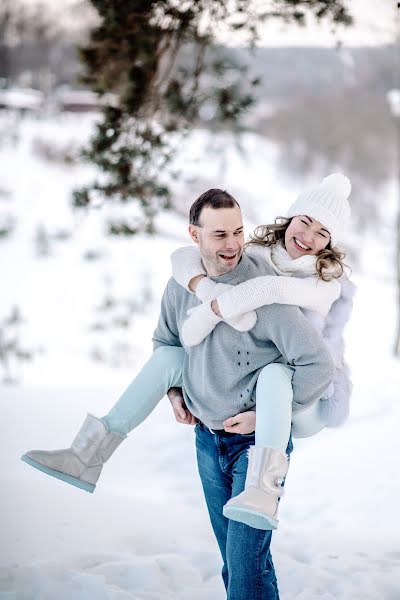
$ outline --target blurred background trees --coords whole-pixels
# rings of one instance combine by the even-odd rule
[[[398,169],[396,134],[400,120],[391,113],[387,99],[388,92],[398,87],[398,40],[376,46],[342,47],[339,34],[337,47],[269,47],[263,27],[268,21],[303,25],[306,38],[310,19],[352,29],[351,2],[326,0],[273,0],[261,3],[248,0],[189,0],[182,2],[171,0],[123,2],[119,0],[72,0],[60,3],[19,0],[4,0],[0,6],[0,114],[0,146],[18,148],[21,115],[28,114],[43,122],[31,140],[32,155],[54,173],[59,168],[80,174],[86,167],[90,177],[75,177],[72,204],[77,221],[95,207],[103,206],[106,223],[102,234],[112,239],[157,232],[157,216],[167,208],[185,215],[194,195],[209,185],[212,175],[205,170],[198,176],[187,161],[182,142],[186,133],[195,132],[188,145],[195,146],[198,133],[209,135],[209,149],[198,148],[200,154],[210,152],[210,161],[219,161],[235,147],[248,151],[250,137],[257,138],[267,161],[278,155],[277,171],[296,190],[336,169],[345,171],[352,181],[353,231],[375,233],[385,240],[385,262],[395,264],[393,233],[389,233],[388,216],[395,214],[388,202]],[[32,237],[36,259],[45,261],[75,234],[67,224],[56,231],[43,216],[34,226]],[[0,242],[6,244],[19,232],[12,201],[13,192],[3,178],[0,182]],[[60,136],[47,130],[51,115],[95,112],[82,119],[82,131],[73,140],[60,131]],[[250,180],[233,192],[252,198],[251,217],[259,219],[259,207],[268,196],[268,181],[257,189]],[[100,245],[92,244],[84,258],[101,263],[106,253]],[[350,248],[349,262],[354,266],[358,258],[358,237]],[[90,130],[92,137],[81,156],[78,143],[86,144]],[[400,326],[396,346],[399,353]],[[14,108],[18,118],[7,112]]]
[[[193,126],[205,123],[214,128],[226,127],[237,129],[241,127],[245,113],[254,103],[254,88],[260,84],[260,76],[241,61],[241,57],[220,46],[218,40],[222,29],[227,37],[239,34],[246,46],[253,46],[257,40],[261,23],[272,18],[305,24],[307,15],[311,13],[318,19],[328,19],[334,23],[351,24],[352,19],[341,0],[278,0],[272,3],[257,3],[252,0],[235,0],[228,2],[217,0],[188,0],[179,3],[169,0],[127,2],[123,0],[91,0],[102,21],[91,32],[88,44],[80,50],[85,67],[84,82],[100,95],[115,93],[114,100],[103,108],[103,119],[85,155],[100,168],[104,176],[74,194],[75,206],[89,206],[92,197],[98,199],[99,194],[114,201],[137,202],[139,213],[136,227],[121,227],[120,233],[130,234],[142,230],[152,233],[154,217],[158,211],[170,206],[170,178],[174,176],[167,168],[179,143],[179,136]]]

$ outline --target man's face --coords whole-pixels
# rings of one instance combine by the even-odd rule
[[[235,206],[231,208],[225,208],[215,209],[208,207],[203,208],[200,215],[199,226],[189,225],[189,232],[192,238],[199,247],[199,250],[208,275],[214,276],[218,276],[233,270],[237,265],[240,259],[244,249],[244,238],[242,216],[239,206]]]

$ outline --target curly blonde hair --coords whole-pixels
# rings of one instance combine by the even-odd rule
[[[329,242],[325,249],[320,250],[316,256],[316,270],[318,277],[324,281],[330,281],[342,276],[348,266],[343,261],[346,255],[344,252],[333,246]],[[254,234],[250,234],[250,240],[246,243],[246,247],[252,245],[269,246],[273,246],[281,243],[285,248],[285,237],[286,231],[291,222],[292,218],[277,217],[273,224],[260,225],[255,229]]]

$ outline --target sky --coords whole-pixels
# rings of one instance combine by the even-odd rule
[[[274,23],[265,24],[262,36],[261,45],[285,45],[330,46],[335,45],[337,38],[345,45],[353,46],[366,45],[376,45],[392,43],[400,29],[400,23],[399,18],[400,12],[397,8],[397,2],[393,0],[347,0],[346,6],[354,18],[355,24],[352,28],[337,27],[337,33],[333,35],[331,25],[327,23],[317,23],[311,19],[307,29],[307,36],[304,29],[296,26],[284,27]]]
[[[345,46],[376,45],[392,43],[396,37],[396,32],[400,36],[400,11],[397,7],[397,0],[346,0],[346,6],[354,18],[355,24],[352,28],[338,27],[337,32],[333,35],[331,23],[318,23],[310,18],[306,29],[293,25],[288,27],[275,20],[269,22],[263,26],[260,39],[260,46],[334,46],[339,39]],[[32,4],[45,2],[58,12],[63,12],[63,18],[71,21],[72,26],[77,14],[70,7],[85,4],[79,0],[64,0],[54,3],[50,0],[23,0],[27,3]],[[221,42],[230,45],[242,45],[238,34],[234,39],[231,33],[227,34],[221,29],[219,37]],[[267,6],[271,3],[266,0],[254,0],[262,6]]]

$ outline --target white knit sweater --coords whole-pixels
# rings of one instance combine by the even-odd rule
[[[315,272],[315,257],[307,256],[303,258],[312,260],[288,260],[287,265],[273,259],[274,253],[271,253],[271,247],[253,245],[248,248],[247,253],[260,255],[272,268],[279,277],[273,275],[261,276],[242,283],[217,296],[219,309],[224,319],[228,319],[258,308],[265,305],[274,303],[294,305],[317,312],[324,317],[329,313],[333,303],[340,295],[341,287],[337,280],[326,282],[319,279]],[[202,264],[199,252],[195,246],[187,246],[177,250],[171,256],[173,276],[175,280],[189,291],[188,285],[191,279],[197,275],[206,273]],[[301,277],[292,277],[299,274]]]

